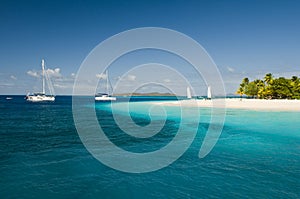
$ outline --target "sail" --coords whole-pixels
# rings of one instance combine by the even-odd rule
[[[44,60],[43,58],[41,62],[42,70],[42,93],[45,94],[45,67]]]
[[[54,90],[47,72],[45,69],[45,62],[43,58],[41,62],[42,70],[42,92],[32,94],[28,93],[25,98],[27,101],[34,102],[54,101],[55,101]],[[48,87],[48,88],[51,95],[46,95],[45,86],[46,82]]]
[[[212,98],[211,89],[210,85],[209,87],[208,85],[207,94],[207,98],[210,99]]]
[[[106,70],[104,74],[106,79],[106,92],[104,93],[99,93],[95,95],[95,100],[98,101],[115,101],[116,99],[116,97],[114,97],[110,96],[109,87],[110,86],[112,87],[110,82],[109,79],[108,74],[108,70]]]
[[[192,98],[191,93],[190,87],[187,87],[187,98],[190,99]]]

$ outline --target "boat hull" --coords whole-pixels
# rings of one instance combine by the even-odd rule
[[[95,99],[97,101],[116,101],[116,97],[112,97],[100,96],[96,96]]]
[[[43,95],[45,96],[39,95],[34,96],[28,95],[30,96],[26,96],[26,100],[32,102],[48,102],[55,101],[55,97],[53,96],[49,96]]]

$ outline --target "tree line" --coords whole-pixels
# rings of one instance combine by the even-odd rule
[[[266,74],[263,80],[259,79],[255,79],[255,80],[250,82],[248,78],[244,78],[241,83],[240,86],[236,92],[238,94],[242,97],[243,95],[247,95],[249,97],[263,99],[300,99],[300,80],[297,76],[293,76],[290,79],[282,77],[276,78],[270,73]]]

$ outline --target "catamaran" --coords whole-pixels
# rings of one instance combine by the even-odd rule
[[[41,63],[42,67],[42,92],[35,93],[31,94],[29,92],[26,96],[26,100],[32,102],[40,102],[55,101],[55,97],[52,93],[52,90],[54,89],[50,89],[50,81],[48,76],[46,72],[45,71],[45,62],[43,58]],[[45,90],[45,78],[46,76],[47,84],[49,89],[50,95],[46,95]]]
[[[106,75],[105,73],[106,81],[106,92],[104,93],[97,93],[95,96],[95,100],[98,101],[115,101],[116,99],[116,97],[113,97],[108,94],[109,92],[109,83],[108,72],[106,69]]]
[[[192,97],[190,87],[187,87],[187,99],[191,99]]]
[[[211,88],[211,86],[208,86],[207,93],[207,99],[212,99]]]

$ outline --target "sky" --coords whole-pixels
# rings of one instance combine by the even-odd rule
[[[242,78],[247,77],[251,79],[262,78],[265,74],[270,72],[277,77],[281,76],[290,77],[294,75],[300,76],[300,25],[300,2],[295,0],[269,1],[224,0],[168,1],[149,0],[139,1],[119,1],[107,0],[103,1],[63,0],[42,1],[36,0],[0,0],[0,94],[4,95],[15,94],[25,95],[27,92],[40,91],[41,84],[40,65],[41,59],[45,59],[48,72],[51,78],[56,95],[72,95],[73,84],[81,64],[95,47],[105,40],[121,32],[135,28],[148,27],[159,27],[171,29],[182,33],[190,37],[202,45],[218,67],[224,82],[226,93],[230,94],[235,92]],[[202,77],[196,77],[191,67],[166,53],[161,53],[157,51],[146,51],[129,54],[127,58],[120,58],[109,71],[109,79],[114,87],[123,76],[122,91],[126,92],[140,83],[139,80],[149,77],[150,73],[141,72],[132,74],[126,73],[137,64],[145,64],[155,61],[163,64],[167,63],[186,77],[194,87],[194,95],[205,95],[206,85]],[[174,88],[178,88],[177,94],[184,94],[186,87],[181,81],[176,82],[176,78],[167,78],[166,74],[154,73],[151,77],[161,78],[165,84],[172,84]],[[146,92],[156,91],[157,87],[145,86],[137,91]],[[105,79],[100,70],[98,74],[94,75],[101,80]],[[83,83],[83,87],[90,85]],[[99,90],[103,89],[99,85]]]

